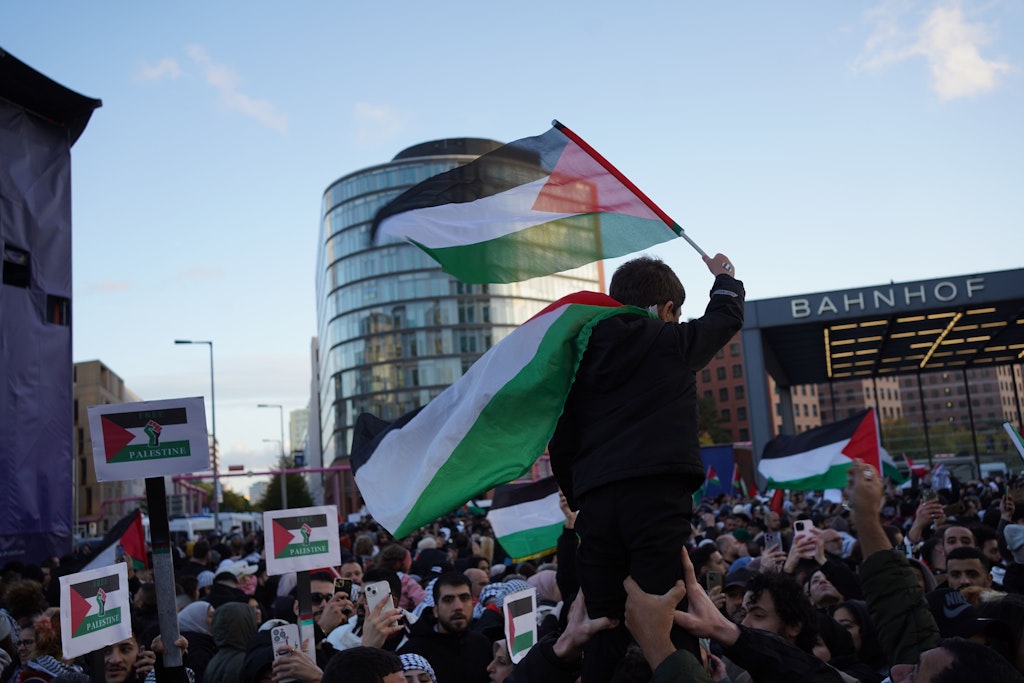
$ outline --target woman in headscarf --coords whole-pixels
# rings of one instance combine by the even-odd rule
[[[210,627],[214,609],[210,604],[204,601],[196,601],[188,605],[178,613],[179,631],[188,640],[189,646],[187,656],[188,666],[195,672],[198,683],[203,683],[206,670],[209,663],[217,651],[216,645]]]
[[[218,650],[209,662],[204,678],[204,683],[241,683],[240,673],[243,667],[247,644],[257,630],[254,610],[247,604],[241,603],[227,603],[215,609],[212,621],[212,633],[215,644]]]

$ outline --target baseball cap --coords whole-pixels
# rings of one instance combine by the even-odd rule
[[[727,574],[723,583],[723,591],[733,587],[745,587],[753,577],[754,573],[745,567],[741,567]]]
[[[1007,625],[999,620],[979,617],[975,607],[957,589],[949,588],[941,588],[926,594],[927,602],[943,638],[954,637],[970,638],[980,633],[985,632],[1006,639]]]

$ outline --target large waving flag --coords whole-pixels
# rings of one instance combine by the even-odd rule
[[[467,164],[428,179],[406,191],[380,210],[373,224],[374,239],[391,238],[410,241],[426,251],[447,272],[467,283],[515,282],[559,272],[599,260],[627,255],[683,235],[683,230],[616,169],[569,129],[556,121],[547,133],[507,144]]]
[[[767,480],[767,487],[791,490],[810,490],[841,489],[846,486],[846,472],[856,457],[874,466],[878,472],[883,470],[880,444],[874,408],[871,408],[846,419],[824,426],[808,430],[798,435],[780,435],[771,440],[765,447],[758,469]],[[890,475],[889,468],[883,474]]]
[[[495,534],[497,540],[515,562],[532,559],[553,553],[565,524],[565,518],[559,505],[559,492],[555,477],[551,476],[534,482],[500,486],[495,490],[487,518]]]
[[[641,309],[622,305],[604,294],[581,291],[552,303],[485,353],[465,374],[425,406],[390,423],[365,413],[357,419],[351,457],[356,482],[371,515],[399,539],[491,488],[520,478],[544,452],[563,408],[593,327],[609,316],[626,313],[652,315]]]

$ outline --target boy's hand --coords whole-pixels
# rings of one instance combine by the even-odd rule
[[[712,274],[716,276],[723,274],[735,277],[735,270],[730,259],[721,253],[719,253],[712,257],[704,256],[703,259]]]

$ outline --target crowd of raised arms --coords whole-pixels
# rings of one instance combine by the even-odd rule
[[[933,490],[927,481],[900,488],[882,481],[873,468],[857,463],[840,502],[814,492],[790,492],[773,510],[767,498],[744,499],[722,495],[702,502],[694,509],[691,538],[679,559],[685,579],[664,595],[647,594],[629,577],[623,584],[626,606],[623,622],[634,641],[609,674],[612,681],[885,681],[1024,681],[1024,502],[1014,505],[1015,480],[996,477]],[[563,503],[566,524],[555,554],[529,561],[513,562],[493,537],[485,518],[460,511],[402,539],[394,539],[370,519],[339,525],[343,562],[311,574],[316,661],[297,648],[274,652],[269,630],[297,620],[296,575],[267,576],[260,535],[235,533],[188,540],[179,546],[175,572],[179,624],[188,679],[207,683],[287,681],[451,683],[579,680],[585,644],[598,632],[618,626],[617,620],[588,616],[575,571],[575,514]],[[3,566],[0,590],[0,681],[91,681],[117,683],[158,679],[163,659],[152,570],[130,572],[133,637],[72,661],[62,657],[58,579],[78,557]],[[512,663],[501,609],[505,595],[533,586],[537,593],[539,641],[517,665]],[[360,586],[387,581],[393,598],[370,611]],[[675,625],[700,639],[700,656],[674,646],[668,632]]]

